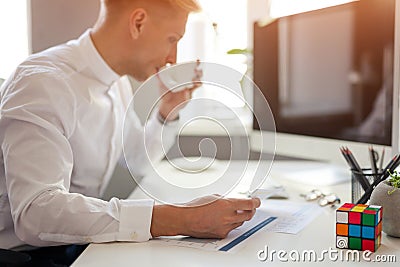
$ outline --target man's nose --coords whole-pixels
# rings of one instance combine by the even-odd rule
[[[177,60],[177,45],[174,45],[171,49],[166,59],[166,63],[169,64],[167,63],[171,64],[175,64]]]

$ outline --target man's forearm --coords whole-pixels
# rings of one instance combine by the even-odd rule
[[[182,234],[182,229],[184,228],[183,219],[181,213],[179,209],[183,208],[176,207],[169,205],[155,205],[153,208],[153,213],[151,226],[150,230],[152,237],[165,236],[172,236]]]

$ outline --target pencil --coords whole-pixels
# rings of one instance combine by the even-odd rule
[[[345,151],[348,156],[350,162],[353,169],[354,170],[352,170],[355,176],[355,177],[361,185],[365,192],[370,186],[370,184],[367,178],[365,177],[362,169],[355,158],[351,151],[346,147],[345,146]],[[355,170],[358,173],[354,173]]]

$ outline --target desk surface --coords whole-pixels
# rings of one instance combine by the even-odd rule
[[[87,267],[94,266],[98,267],[105,266],[194,266],[227,266],[231,267],[275,265],[287,263],[278,259],[275,253],[273,258],[269,257],[265,262],[258,259],[258,252],[267,248],[269,252],[282,250],[288,253],[282,257],[292,264],[289,254],[294,250],[301,254],[311,250],[315,251],[318,258],[324,257],[323,261],[316,261],[322,264],[349,264],[353,266],[359,266],[367,264],[374,264],[374,260],[384,259],[393,261],[393,255],[396,261],[400,261],[400,238],[394,238],[382,233],[382,245],[375,254],[367,255],[371,262],[366,261],[360,251],[360,261],[350,255],[350,261],[346,260],[346,250],[336,250],[335,245],[335,209],[326,206],[322,213],[297,235],[268,232],[261,230],[249,238],[242,247],[233,253],[204,251],[198,249],[170,246],[150,241],[143,243],[123,243],[91,244],[76,261],[72,266],[76,267],[83,266]],[[310,191],[316,186],[295,183],[290,180],[279,179],[272,168],[271,178],[284,186],[290,195],[289,201],[304,201],[298,194]],[[343,203],[350,201],[350,182],[327,186],[317,187],[324,192],[332,192],[339,195]],[[146,197],[140,189],[136,189],[130,197],[135,198],[141,198]],[[300,265],[309,265],[311,261],[301,261]],[[395,265],[392,261],[386,265]],[[273,165],[279,165],[279,161]],[[243,181],[244,184],[250,181]]]

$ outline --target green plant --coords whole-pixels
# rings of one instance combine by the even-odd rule
[[[388,181],[389,185],[390,185],[394,188],[388,191],[389,196],[390,195],[396,191],[396,190],[400,188],[400,176],[398,172],[396,171],[393,172],[395,173],[391,173],[388,171],[390,175],[390,177]]]
[[[232,49],[228,51],[227,50],[227,54],[231,55],[235,55],[239,54],[247,56],[252,54],[252,51],[246,48],[245,49],[241,49],[235,48],[236,49]]]

